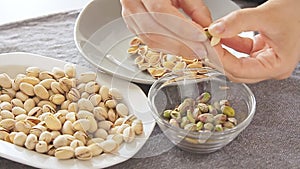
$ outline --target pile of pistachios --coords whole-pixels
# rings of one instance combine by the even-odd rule
[[[76,76],[75,64],[66,64],[63,69],[55,67],[50,71],[43,71],[37,67],[27,67],[25,74],[19,74],[13,79],[5,73],[0,74],[0,139],[37,152],[54,156],[59,159],[67,159],[76,158],[80,160],[88,160],[103,153],[111,153],[117,151],[119,146],[124,142],[131,142],[135,139],[135,135],[139,135],[143,133],[143,123],[134,115],[129,113],[128,107],[122,101],[123,97],[118,89],[114,88],[109,88],[96,82],[97,74],[93,72],[86,72]]]
[[[227,100],[221,100],[210,104],[211,94],[208,92],[203,92],[199,97],[195,99],[191,98],[186,98],[180,105],[175,108],[171,110],[165,110],[162,114],[163,118],[167,120],[170,125],[174,126],[179,127],[185,130],[194,131],[192,132],[211,131],[220,132],[234,127],[237,125],[237,121],[235,117],[235,110],[230,106],[230,102]]]

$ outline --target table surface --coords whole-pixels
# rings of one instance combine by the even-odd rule
[[[174,169],[191,168],[254,168],[300,168],[300,80],[300,67],[299,64],[290,78],[279,81],[271,80],[262,82],[255,84],[248,85],[254,93],[257,101],[257,108],[256,113],[252,122],[234,141],[217,152],[205,155],[194,154],[183,151],[172,145],[170,141],[165,137],[157,126],[144,146],[134,157],[120,164],[110,167],[111,169],[124,168],[152,168],[170,168]],[[51,57],[85,66],[90,66],[80,55],[74,43],[73,36],[73,30],[75,21],[79,11],[72,11],[63,13],[0,26],[0,53],[15,52],[29,52]],[[0,157],[0,168],[14,169],[20,168],[31,169],[32,167],[21,164]],[[257,4],[245,1],[235,0],[241,7],[254,6]],[[139,85],[146,93],[149,88],[149,85]]]

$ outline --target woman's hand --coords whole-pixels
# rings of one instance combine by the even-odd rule
[[[138,36],[151,48],[169,53],[180,55],[187,58],[194,58],[197,56],[204,57],[207,55],[204,42],[206,42],[207,38],[203,31],[203,27],[207,27],[211,22],[210,12],[201,0],[128,0],[121,0],[122,8],[123,6],[122,15],[129,29]],[[178,11],[180,7],[192,20],[186,17],[182,12]]]
[[[300,0],[269,0],[264,4],[256,8],[243,9],[233,12],[217,21],[209,27],[209,31],[212,35],[223,38],[222,42],[228,46],[251,56],[247,58],[237,58],[218,46],[217,48],[218,54],[226,74],[232,80],[240,82],[252,83],[268,79],[283,79],[289,77],[300,60],[300,13],[299,8],[300,4]],[[260,33],[255,36],[253,40],[246,38],[241,38],[236,35],[244,31],[257,31]]]

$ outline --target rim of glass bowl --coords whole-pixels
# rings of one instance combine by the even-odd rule
[[[200,132],[197,132],[185,130],[179,127],[176,127],[170,124],[159,115],[159,112],[156,112],[154,107],[153,106],[151,98],[152,95],[156,95],[160,88],[164,86],[165,85],[161,85],[158,89],[153,88],[158,85],[158,84],[162,82],[161,80],[165,83],[169,81],[171,83],[175,81],[176,82],[173,77],[172,79],[164,81],[164,78],[166,78],[169,76],[173,76],[179,73],[184,74],[183,72],[193,72],[198,71],[203,72],[203,70],[207,71],[207,73],[202,74],[205,75],[209,75],[205,78],[209,78],[220,76],[223,76],[226,80],[227,81],[231,83],[235,83],[230,81],[228,79],[224,74],[214,69],[208,67],[205,67],[201,68],[196,68],[179,70],[174,72],[167,73],[160,78],[160,79],[155,81],[151,86],[148,93],[148,103],[150,107],[152,115],[153,115],[156,121],[168,128],[175,131],[185,135],[186,136],[197,137],[197,135],[200,135],[204,133]],[[250,124],[251,121],[250,121],[253,117],[255,113],[256,107],[256,101],[255,97],[253,93],[247,85],[243,83],[236,83],[241,85],[244,87],[249,95],[252,106],[248,115],[243,121],[236,126],[230,129],[222,131],[223,132],[215,132],[213,131],[208,139],[211,137],[218,136],[227,135],[231,133],[233,133],[245,127],[247,127],[246,124]],[[178,79],[181,80],[185,78],[183,78]],[[205,79],[203,78],[200,77],[198,78]]]

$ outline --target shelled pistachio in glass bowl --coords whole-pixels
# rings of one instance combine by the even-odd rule
[[[152,114],[160,128],[169,140],[181,149],[191,152],[198,153],[210,153],[220,149],[236,138],[250,123],[255,113],[256,103],[254,95],[251,91],[245,84],[232,82],[228,80],[224,74],[212,69],[204,68],[182,70],[166,74],[155,82],[151,87],[148,96],[149,104],[152,110]]]

